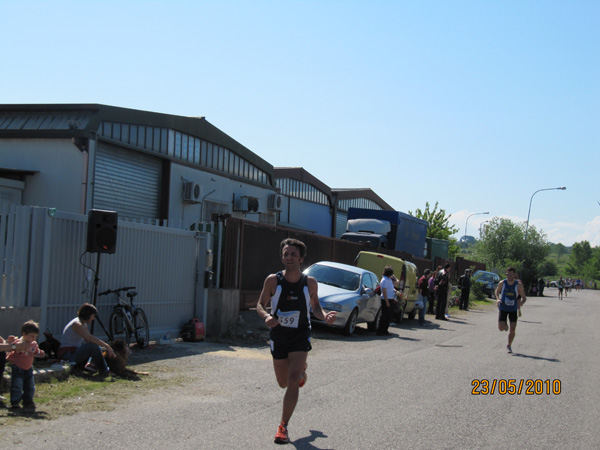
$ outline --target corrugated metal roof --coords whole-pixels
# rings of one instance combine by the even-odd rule
[[[219,145],[232,151],[268,175],[268,185],[275,186],[272,165],[203,118],[195,118],[95,104],[0,104],[0,137],[21,137],[25,136],[38,137],[64,137],[84,136],[88,133],[97,133],[102,123],[107,121],[117,123],[142,125],[148,127],[154,127],[172,129]]]
[[[52,111],[44,112],[31,112],[4,112],[0,113],[0,130],[54,130],[85,129],[94,113],[87,111]]]

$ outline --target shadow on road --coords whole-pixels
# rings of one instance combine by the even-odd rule
[[[26,417],[30,419],[39,420],[44,420],[48,419],[48,415],[46,412],[37,410],[35,411],[29,411],[21,409],[16,410],[8,410],[7,416],[17,416]]]
[[[236,347],[246,347],[257,348],[266,347],[266,343],[263,344],[255,342],[247,343],[242,342],[238,343],[213,341],[212,340],[197,343],[179,342],[169,345],[156,345],[152,344],[144,349],[135,349],[129,357],[129,364],[138,364],[162,360],[166,360],[220,351],[227,351],[236,352]]]
[[[542,360],[552,362],[560,362],[560,360],[553,358],[548,358],[537,356],[521,354],[522,353],[513,353],[512,356],[517,357],[528,358],[536,360]]]
[[[292,442],[290,442],[295,448],[300,449],[318,449],[316,448],[322,449],[322,447],[316,447],[311,443],[317,440],[316,439],[321,438],[325,438],[329,437],[322,432],[317,430],[310,430],[310,436],[304,437]]]

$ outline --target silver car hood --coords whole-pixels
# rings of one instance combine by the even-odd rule
[[[325,284],[318,283],[318,295],[320,301],[334,302],[338,302],[343,301],[350,297],[354,297],[359,294],[355,292]]]

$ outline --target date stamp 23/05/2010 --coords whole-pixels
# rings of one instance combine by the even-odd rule
[[[503,395],[560,395],[561,391],[561,381],[557,379],[552,380],[548,379],[544,380],[540,379],[474,379],[471,384],[472,388],[471,395],[492,395],[496,394]]]

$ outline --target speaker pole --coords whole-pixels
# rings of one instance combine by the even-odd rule
[[[92,302],[93,306],[96,306],[97,300],[98,288],[99,282],[99,278],[98,273],[99,275],[100,259],[101,254],[99,251],[97,254],[97,261],[94,282],[94,286],[93,297]],[[92,321],[91,326],[91,334],[93,334],[94,330],[94,321]],[[96,320],[99,320],[98,316]]]

